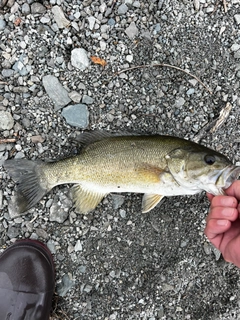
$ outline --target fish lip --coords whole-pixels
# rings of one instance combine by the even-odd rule
[[[224,169],[220,175],[219,176],[216,182],[216,185],[221,185],[223,189],[227,189],[240,175],[240,166],[231,165]]]

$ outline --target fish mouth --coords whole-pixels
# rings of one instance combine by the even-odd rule
[[[224,189],[226,189],[236,180],[237,180],[240,175],[240,166],[230,166],[226,168],[222,171],[222,173],[218,178],[216,182],[216,186],[218,186]]]

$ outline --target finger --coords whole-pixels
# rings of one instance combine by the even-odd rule
[[[211,202],[214,196],[215,195],[211,195],[213,194],[207,192],[206,195],[209,201]]]
[[[231,222],[228,220],[221,220],[211,219],[207,224],[205,229],[204,232],[207,237],[214,246],[218,248],[220,247],[224,232],[226,232],[231,226]]]
[[[238,199],[239,201],[240,199],[240,180],[238,180],[234,182],[233,183],[229,188],[225,190],[225,193],[230,196],[232,196]]]
[[[237,208],[238,202],[236,198],[232,196],[225,196],[219,195],[221,196],[217,196],[213,197],[213,198],[211,202],[211,207],[228,207]]]
[[[214,207],[212,208],[211,208],[210,212],[206,219],[207,223],[210,219],[223,220],[227,219],[225,220],[235,221],[239,216],[239,212],[236,208],[228,207]]]

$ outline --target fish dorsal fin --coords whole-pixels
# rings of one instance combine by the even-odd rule
[[[80,185],[77,185],[72,188],[72,194],[74,203],[76,208],[79,213],[85,214],[95,209],[96,207],[101,201],[106,194],[107,193],[104,193],[93,191],[87,188]]]
[[[157,194],[146,194],[148,193],[144,194],[142,201],[142,212],[144,213],[148,212],[156,206],[161,200],[164,196]]]
[[[88,132],[84,132],[76,136],[74,139],[76,142],[84,146],[86,146],[90,144],[113,136],[113,134],[109,132],[105,131],[95,130],[96,131]]]

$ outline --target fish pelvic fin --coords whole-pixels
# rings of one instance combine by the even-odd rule
[[[148,212],[152,209],[161,201],[164,196],[156,194],[146,194],[148,193],[144,194],[142,201],[142,213],[144,213]]]
[[[24,159],[12,159],[4,162],[3,166],[8,172],[10,176],[17,184],[16,189],[16,200],[17,210],[19,213],[23,213],[33,207],[51,188],[48,188],[46,181],[44,183],[44,177],[42,172],[43,162],[32,161]]]
[[[106,195],[106,193],[99,192],[93,191],[91,189],[84,187],[81,185],[77,185],[72,188],[72,195],[73,199],[76,209],[79,213],[86,214],[91,211],[94,210],[101,201]]]

